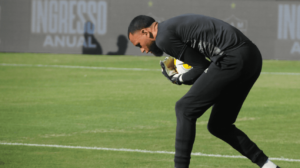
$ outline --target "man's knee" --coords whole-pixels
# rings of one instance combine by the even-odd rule
[[[225,135],[225,136],[232,133],[233,130],[234,132],[235,126],[232,124],[222,124],[213,122],[209,122],[207,126],[209,132],[213,135],[220,138],[221,137]]]
[[[207,126],[208,131],[213,135],[217,137],[218,137],[222,134],[223,130],[222,126],[221,126],[216,123],[209,122]]]
[[[214,135],[217,130],[217,127],[209,122],[207,125],[207,128],[209,132],[213,135]]]
[[[196,102],[193,100],[187,99],[183,97],[178,102],[177,100],[175,107],[177,119],[179,117],[185,117],[189,119],[196,119],[200,117],[210,106],[210,104],[206,103],[207,104],[203,103],[203,104]]]
[[[183,117],[185,112],[187,109],[188,104],[187,103],[184,99],[181,99],[177,101],[175,106],[176,116],[179,117]]]

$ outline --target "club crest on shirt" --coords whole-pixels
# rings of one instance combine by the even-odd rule
[[[235,27],[245,34],[246,34],[248,25],[248,21],[246,20],[240,19],[234,15],[231,15],[231,16],[223,20],[226,22]]]

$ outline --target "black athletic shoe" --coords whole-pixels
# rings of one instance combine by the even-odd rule
[[[276,168],[280,168],[278,165]]]

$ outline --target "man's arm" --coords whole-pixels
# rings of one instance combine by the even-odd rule
[[[182,56],[182,58],[181,56],[183,62],[188,64],[192,66],[193,67],[191,70],[187,72],[182,75],[182,83],[188,85],[192,85],[205,70],[206,69],[207,69],[211,62],[206,59],[205,56],[200,53],[196,50],[190,47],[187,47]]]

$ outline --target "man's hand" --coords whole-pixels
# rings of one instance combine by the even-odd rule
[[[160,61],[160,65],[162,69],[162,74],[173,83],[179,85],[183,84],[182,83],[182,76],[181,74],[177,74],[175,70],[172,70],[168,69],[163,61]]]
[[[182,83],[182,74],[176,74],[172,76],[171,77],[171,82],[174,84],[181,85]]]

